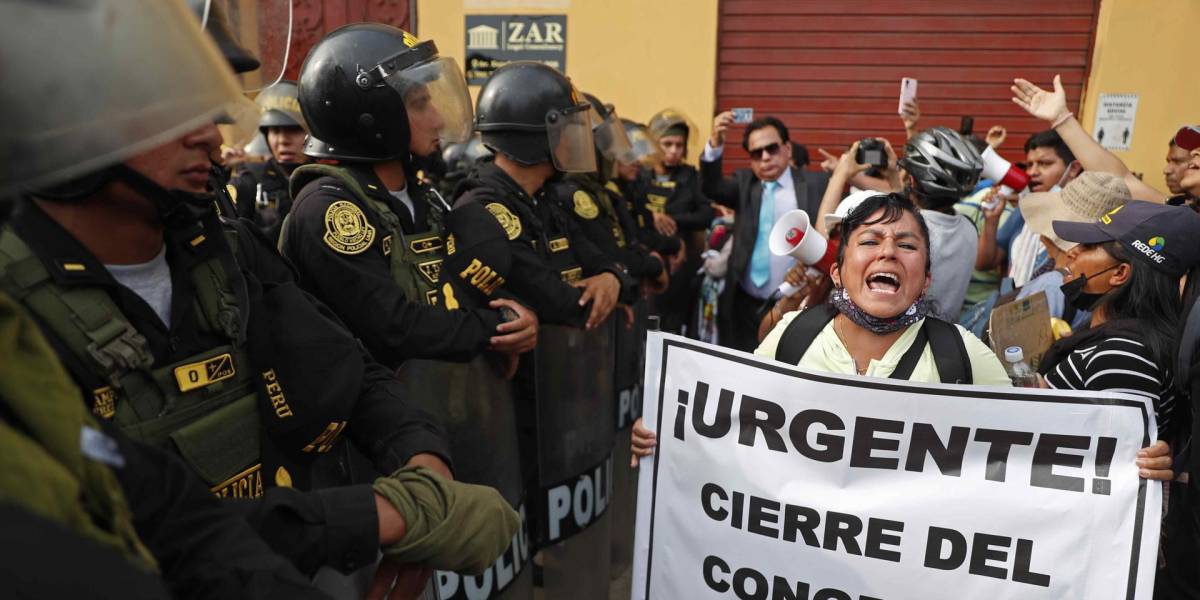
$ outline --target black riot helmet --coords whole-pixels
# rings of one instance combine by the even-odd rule
[[[569,80],[554,68],[536,62],[520,61],[508,64],[496,70],[484,83],[480,89],[476,111],[475,128],[481,135],[484,144],[495,153],[501,153],[526,167],[551,161],[560,172],[590,172],[596,169],[592,132],[591,104],[581,98]]]
[[[444,143],[466,141],[470,131],[471,107],[465,79],[453,59],[439,56],[436,45],[431,41],[422,42],[406,31],[379,23],[357,23],[344,26],[329,33],[311,49],[302,68],[299,83],[299,103],[311,136],[305,151],[311,157],[364,162],[396,160],[409,161],[413,129],[428,135],[431,131]]]
[[[950,128],[940,126],[924,130],[911,138],[905,146],[905,156],[898,162],[912,178],[912,190],[920,199],[934,202],[939,205],[959,200],[972,192],[977,184],[983,168],[983,161],[979,152],[959,134]]]
[[[262,113],[258,124],[260,132],[265,136],[267,128],[274,127],[298,127],[307,131],[307,127],[300,109],[298,98],[298,85],[294,82],[285,80],[270,86],[260,92],[254,101]]]
[[[633,153],[622,122],[613,105],[601,102],[596,96],[586,92],[583,94],[592,107],[592,129],[596,152],[597,171],[604,181],[616,175],[617,162],[633,162]]]
[[[245,73],[257,70],[261,66],[260,59],[242,45],[233,31],[223,3],[209,0],[188,0],[189,7],[220,50],[236,73]]]

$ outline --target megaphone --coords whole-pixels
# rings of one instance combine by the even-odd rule
[[[1017,191],[1025,189],[1029,182],[1029,177],[1023,170],[1013,165],[996,153],[992,147],[988,146],[982,154],[984,166],[982,172],[982,176],[997,182],[1001,185],[1000,195],[1010,195]]]
[[[814,276],[827,275],[836,261],[838,248],[836,243],[832,243],[813,227],[806,212],[799,209],[786,212],[773,227],[768,240],[768,247],[771,253],[777,256],[790,256],[808,266],[809,273]],[[777,290],[783,296],[791,296],[800,290],[784,281]]]

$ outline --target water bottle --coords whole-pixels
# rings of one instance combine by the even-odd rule
[[[1005,349],[1005,360],[1007,364],[1007,370],[1014,386],[1019,387],[1040,387],[1037,375],[1024,359],[1022,347],[1016,346],[1012,346]]]

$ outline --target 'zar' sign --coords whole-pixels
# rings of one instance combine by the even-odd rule
[[[1137,599],[1151,597],[1161,508],[1161,486],[1139,479],[1134,455],[1156,438],[1154,411],[1148,400],[1122,394],[922,384],[821,374],[661,333],[652,333],[648,340],[644,403],[645,424],[657,432],[658,446],[653,459],[642,463],[633,598],[852,599],[924,598]]]

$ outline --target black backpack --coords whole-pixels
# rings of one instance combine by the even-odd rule
[[[890,378],[908,381],[928,342],[932,346],[934,361],[942,383],[972,384],[973,379],[970,361],[961,336],[954,325],[931,316],[926,318],[912,345],[901,358]],[[797,364],[820,332],[839,313],[831,304],[821,304],[808,309],[793,319],[782,335],[776,353],[776,359],[789,364]]]

